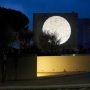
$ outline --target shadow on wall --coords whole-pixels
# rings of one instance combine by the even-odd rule
[[[24,55],[20,55],[17,61],[17,66],[16,64],[17,68],[15,68],[15,60],[13,58],[15,58],[15,56],[14,54],[12,58],[10,54],[9,58],[8,56],[6,71],[6,76],[7,80],[16,80],[31,79],[35,79],[37,76],[37,55],[35,54],[22,54]],[[2,61],[0,57],[0,81],[2,78],[1,72],[2,70],[2,66],[1,68]]]

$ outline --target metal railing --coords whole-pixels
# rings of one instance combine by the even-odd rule
[[[90,84],[72,84],[68,85],[53,85],[39,86],[2,86],[1,85],[0,90],[90,90]]]

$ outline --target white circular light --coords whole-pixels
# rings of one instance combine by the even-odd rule
[[[70,25],[66,19],[62,17],[58,16],[53,16],[49,18],[44,22],[42,30],[43,30],[43,32],[47,33],[47,32],[52,35],[56,34],[57,36],[57,40],[60,40],[60,43],[58,44],[62,44],[66,42],[70,37],[71,33],[71,29]]]

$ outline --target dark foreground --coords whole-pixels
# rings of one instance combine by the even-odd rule
[[[82,73],[71,75],[60,76],[58,75],[59,76],[46,77],[38,78],[34,80],[25,80],[11,81],[7,81],[7,86],[34,86],[47,85],[61,85],[74,84],[85,84],[90,83],[90,72],[85,72],[87,73]],[[3,84],[1,83],[0,83],[1,86]]]

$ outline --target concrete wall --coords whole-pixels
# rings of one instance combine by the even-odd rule
[[[30,55],[21,55],[18,61],[17,68],[17,78],[18,80],[23,79],[21,80],[26,79],[35,79],[37,76],[37,72],[63,72],[64,70],[64,68],[67,72],[70,71],[90,71],[90,56],[40,56],[32,55],[28,54]],[[15,61],[11,58],[9,57],[8,61],[7,62],[7,80],[15,80],[15,74],[16,76],[15,69]],[[1,82],[2,74],[1,76],[2,66],[2,61],[0,57],[0,80]]]
[[[90,71],[90,56],[38,56],[37,59],[37,72],[63,72],[65,68],[66,71]]]
[[[18,65],[18,69],[17,74],[18,72],[17,77],[19,79],[35,79],[37,76],[37,56],[35,55],[26,55],[22,56],[19,60]]]
[[[17,65],[17,80],[23,79],[21,80],[26,79],[35,79],[37,76],[37,55],[33,54],[34,55],[28,54],[22,54],[24,55],[20,55]],[[15,80],[15,74],[16,76],[15,69],[15,59],[14,61],[13,57],[9,56],[11,57],[8,57],[6,69],[6,79],[9,80]],[[1,72],[2,68],[2,61],[0,58],[0,82],[2,78]]]

